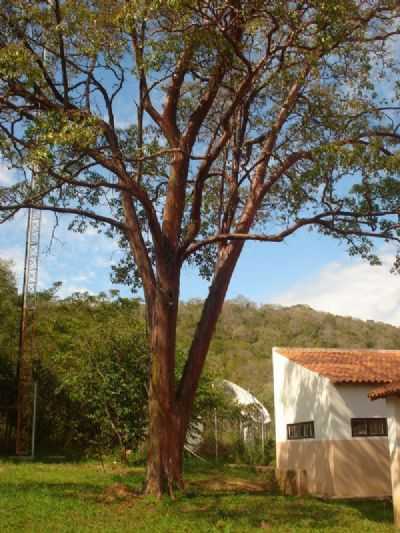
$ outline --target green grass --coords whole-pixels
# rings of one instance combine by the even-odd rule
[[[145,533],[174,532],[251,532],[255,531],[290,532],[322,531],[380,533],[393,530],[391,502],[375,501],[350,502],[340,501],[321,501],[317,499],[285,497],[275,494],[267,473],[257,473],[253,470],[198,464],[189,465],[186,472],[187,488],[184,494],[177,494],[175,502],[168,499],[160,502],[137,494],[143,482],[143,468],[127,468],[114,464],[107,464],[104,471],[101,465],[93,463],[20,463],[2,461],[0,465],[0,532],[35,532],[39,533],[74,532],[141,532]]]

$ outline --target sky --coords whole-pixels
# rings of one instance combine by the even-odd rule
[[[333,239],[304,229],[282,243],[247,243],[233,277],[228,294],[228,298],[243,296],[259,304],[278,304],[287,306],[305,304],[322,311],[369,320],[381,321],[400,326],[400,276],[390,273],[394,258],[394,249],[389,245],[378,246],[378,253],[382,261],[382,266],[371,266],[360,258],[349,257],[344,246]],[[75,292],[87,291],[92,294],[116,288],[124,295],[130,295],[128,287],[110,284],[110,266],[118,261],[120,254],[116,243],[92,229],[84,234],[67,231],[68,217],[60,218],[53,239],[51,237],[55,222],[54,214],[43,212],[39,281],[39,289],[49,288],[56,280],[63,283],[59,296],[64,297]],[[0,258],[13,261],[19,285],[21,287],[24,256],[26,213],[19,213],[15,219],[4,225],[0,225]],[[207,295],[208,282],[201,280],[193,269],[185,268],[182,279],[181,299],[203,298]],[[13,176],[3,165],[0,169],[0,185],[10,184]]]

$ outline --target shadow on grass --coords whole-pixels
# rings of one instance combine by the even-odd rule
[[[363,502],[325,502],[311,498],[304,499],[278,496],[273,496],[267,493],[250,494],[242,493],[219,492],[215,493],[189,494],[180,511],[188,519],[193,521],[204,519],[205,514],[210,523],[221,521],[240,525],[244,531],[248,528],[278,528],[283,531],[294,531],[298,529],[303,531],[328,530],[345,527],[350,531],[379,531],[381,527],[392,525],[392,514],[388,502],[367,501]],[[360,521],[368,520],[360,529]]]
[[[271,523],[292,530],[294,524],[309,530],[342,527],[345,521],[350,531],[354,523],[355,532],[360,521],[366,520],[378,531],[380,526],[391,526],[393,522],[392,504],[390,500],[323,500],[311,497],[301,498],[280,495],[269,478],[253,480],[253,471],[250,467],[247,472],[240,472],[244,476],[238,475],[237,469],[217,469],[217,473],[210,468],[207,472],[196,465],[191,465],[187,470],[187,479],[186,490],[178,496],[177,501],[168,503],[169,509],[179,512],[194,520],[208,514],[212,522],[221,519],[235,522],[239,521],[252,527],[258,527],[262,523]],[[114,476],[115,481],[132,485],[132,477],[129,473],[121,476]],[[143,481],[143,476],[136,475],[136,486]]]
[[[0,483],[0,499],[10,497],[11,494],[23,495],[24,498],[29,496],[38,497],[42,494],[50,495],[52,499],[74,499],[84,501],[93,501],[93,503],[107,503],[113,499],[107,498],[103,499],[101,496],[112,495],[114,490],[117,495],[116,500],[121,492],[121,486],[125,492],[124,497],[140,495],[143,484],[143,474],[134,470],[127,473],[119,473],[107,472],[98,480],[89,481],[85,482],[80,479],[76,481],[43,480],[27,479],[11,483]]]
[[[339,500],[337,503],[356,512],[364,518],[372,522],[384,523],[388,525],[393,524],[394,517],[393,516],[393,508],[391,499],[388,498],[383,500]]]
[[[0,455],[0,463],[21,464],[49,464],[72,465],[87,464],[89,460],[85,457],[80,455],[63,455],[59,454],[49,455],[50,454],[42,455],[38,454],[33,458],[30,456],[2,455]]]
[[[183,506],[180,511],[186,518],[195,523],[206,515],[211,524],[221,521],[231,523],[241,527],[244,531],[248,528],[257,528],[261,527],[268,528],[278,526],[293,531],[294,526],[308,531],[333,528],[337,527],[343,523],[340,510],[335,508],[319,508],[312,500],[306,501],[287,500],[279,497],[274,497],[267,494],[245,494],[219,493],[199,496],[198,500]]]
[[[11,486],[5,483],[0,485],[0,496],[8,496],[11,491],[15,491],[26,496],[30,493],[34,495],[41,492],[47,492],[56,497],[67,497],[87,495],[93,495],[100,494],[104,489],[104,485],[78,482],[54,482],[48,481],[44,482],[36,481],[23,481]]]

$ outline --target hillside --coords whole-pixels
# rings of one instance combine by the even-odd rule
[[[207,364],[212,373],[235,382],[247,388],[272,408],[272,375],[271,354],[273,346],[295,346],[353,348],[376,348],[387,349],[400,348],[400,328],[382,323],[360,320],[316,311],[305,305],[286,307],[274,305],[257,306],[247,299],[241,297],[225,303],[211,346]],[[97,297],[85,295],[64,300],[56,299],[56,287],[39,295],[36,331],[40,347],[41,363],[49,367],[51,372],[56,372],[54,354],[58,353],[62,359],[67,353],[76,351],[77,339],[87,337],[87,333],[94,328],[98,320],[95,309],[104,314],[123,332],[129,324],[142,323],[145,310],[138,300],[130,302],[126,301],[123,306],[115,305],[103,294]],[[14,379],[12,375],[18,349],[19,307],[15,280],[8,263],[0,261],[0,388],[4,395],[10,394],[6,383],[13,387]],[[199,317],[202,303],[199,299],[180,304],[178,335],[178,348],[185,351],[190,344],[195,325]]]
[[[400,328],[379,322],[367,321],[316,311],[306,305],[298,305],[291,307],[282,307],[274,305],[266,305],[259,307],[243,298],[226,302],[213,339],[207,364],[221,376],[231,380],[247,388],[265,402],[268,407],[272,408],[272,370],[271,355],[273,346],[295,346],[353,348],[371,348],[392,349],[400,347]],[[189,344],[194,325],[200,311],[201,303],[194,301],[181,305],[179,333],[179,345],[185,347]]]

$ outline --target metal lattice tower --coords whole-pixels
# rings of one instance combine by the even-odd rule
[[[34,402],[33,363],[35,356],[34,318],[35,314],[40,250],[41,216],[41,210],[29,208],[28,213],[26,236],[26,244],[24,270],[23,295],[20,334],[20,346],[17,373],[17,416],[16,439],[16,455],[34,454],[34,433],[32,430],[35,407]],[[47,51],[44,48],[43,55],[44,66],[48,64]],[[32,171],[31,188],[34,191],[35,181],[35,171]],[[54,0],[46,0],[49,6],[54,8]]]
[[[24,303],[24,307],[31,310],[35,308],[36,304],[36,296],[38,277],[39,256],[40,250],[41,211],[36,209],[29,209],[28,215],[27,232],[26,254],[24,276],[24,288],[23,293]]]
[[[31,452],[33,403],[33,362],[35,354],[34,331],[34,318],[36,303],[40,247],[41,211],[30,208],[28,212],[23,288],[23,294],[20,335],[20,349],[17,374],[17,417],[16,440],[16,455],[27,455]],[[30,185],[34,186],[34,176]]]

